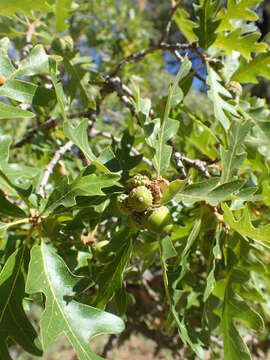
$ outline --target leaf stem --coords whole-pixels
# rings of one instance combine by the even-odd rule
[[[29,223],[29,218],[23,218],[25,219],[21,219],[10,223],[5,224],[1,226],[0,225],[0,230],[6,229],[10,227],[16,226],[16,225],[25,223]]]
[[[165,290],[166,295],[169,302],[170,308],[172,305],[171,299],[170,295],[169,290],[169,285],[168,281],[166,265],[164,261],[163,260],[163,254],[162,250],[161,239],[160,235],[158,235],[159,253],[160,257],[160,261],[162,269],[163,275],[163,279]]]

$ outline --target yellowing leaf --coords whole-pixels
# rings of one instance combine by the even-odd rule
[[[260,33],[254,33],[245,35],[241,35],[242,32],[242,28],[238,28],[226,35],[225,32],[220,32],[217,37],[216,42],[215,40],[214,46],[220,49],[224,50],[225,53],[231,56],[233,51],[237,51],[244,57],[248,60],[251,60],[251,52],[265,52],[268,47],[266,43],[258,43],[257,41],[260,37]]]
[[[179,7],[174,16],[174,19],[178,27],[183,34],[189,42],[191,42],[197,39],[197,37],[194,32],[193,30],[196,25],[196,23],[190,20],[189,15],[189,13],[183,9],[184,8]]]
[[[243,59],[241,59],[239,68],[238,69],[233,75],[231,80],[236,81],[243,83],[256,83],[258,82],[257,78],[258,76],[262,76],[268,79],[270,79],[270,52],[268,51],[267,53],[261,54],[255,57],[249,62]]]
[[[231,30],[235,27],[232,24],[232,20],[257,21],[258,16],[251,8],[256,6],[264,0],[228,0],[227,10],[225,7],[218,13],[218,18],[222,19],[217,31],[227,30]]]

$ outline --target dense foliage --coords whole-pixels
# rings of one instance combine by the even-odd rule
[[[269,171],[270,149],[270,120],[268,106],[258,82],[268,89],[266,80],[270,78],[270,52],[266,33],[262,39],[258,26],[262,27],[259,16],[268,12],[261,0],[209,0],[191,1],[71,0],[1,0],[0,5],[0,131],[0,236],[0,359],[11,359],[9,348],[15,344],[35,356],[39,356],[54,343],[60,332],[65,334],[80,360],[103,358],[91,350],[89,341],[99,334],[112,334],[103,357],[118,333],[119,343],[138,331],[157,342],[157,349],[169,347],[178,358],[206,358],[210,353],[212,359],[240,360],[251,359],[251,352],[268,348],[270,319],[270,262],[270,194]],[[43,308],[38,326],[34,325],[30,311],[34,302]]]

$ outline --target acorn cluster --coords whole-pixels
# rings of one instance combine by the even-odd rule
[[[129,223],[131,227],[137,230],[142,229],[146,229],[158,233],[170,233],[172,226],[172,218],[169,210],[166,206],[162,205],[162,199],[163,195],[168,188],[169,182],[163,178],[159,178],[151,181],[146,175],[138,174],[128,181],[125,193],[121,194],[117,197],[117,205],[120,213],[128,217]]]

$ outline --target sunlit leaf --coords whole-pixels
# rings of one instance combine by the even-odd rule
[[[250,239],[268,244],[270,241],[270,224],[263,227],[254,227],[251,221],[250,213],[247,204],[243,211],[243,215],[239,219],[235,219],[233,212],[229,208],[227,204],[223,203],[222,205],[222,209],[224,213],[224,220],[226,224],[230,226],[231,229],[236,231],[243,236],[250,238]]]
[[[216,119],[217,119],[227,131],[230,126],[230,122],[228,114],[236,116],[237,114],[235,107],[228,102],[232,97],[230,93],[221,83],[221,79],[217,72],[210,66],[207,67],[208,70],[207,83],[210,87],[208,94],[209,98],[212,100]]]
[[[89,341],[94,337],[101,334],[117,333],[122,331],[124,327],[122,320],[114,315],[102,311],[90,306],[75,301],[76,289],[81,278],[72,274],[67,267],[64,261],[56,254],[50,250],[49,246],[43,242],[40,246],[36,245],[32,250],[28,277],[26,287],[28,293],[32,293],[43,292],[46,297],[45,309],[42,315],[40,324],[41,330],[41,341],[44,349],[47,349],[63,331],[72,345],[77,355],[80,360],[91,360],[100,359],[102,358],[92,352],[89,345]]]

